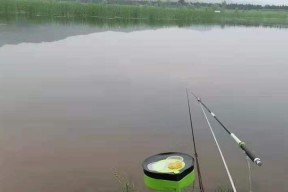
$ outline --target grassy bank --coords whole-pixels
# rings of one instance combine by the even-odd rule
[[[247,11],[241,10],[228,10],[222,9],[220,13],[216,13],[213,8],[209,8],[176,7],[173,8],[169,7],[151,6],[145,5],[138,6],[134,5],[118,5],[114,4],[65,2],[50,0],[0,0],[0,17],[14,20],[23,17],[38,20],[58,20],[88,22],[92,23],[103,22],[113,20],[117,22],[132,23],[130,24],[141,23],[151,25],[189,25],[197,23],[198,24],[219,24],[252,25],[279,25],[288,26],[288,12],[282,11],[269,11],[251,10]]]

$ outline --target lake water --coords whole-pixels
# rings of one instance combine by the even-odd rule
[[[185,88],[189,88],[199,95],[203,100],[231,130],[262,158],[264,165],[260,167],[252,166],[253,191],[263,192],[280,191],[288,191],[288,117],[288,30],[276,28],[203,26],[158,28],[141,27],[127,28],[110,28],[82,25],[36,24],[18,24],[0,25],[0,162],[1,167],[0,180],[1,192],[74,192],[121,191],[120,187],[113,175],[114,170],[130,179],[139,191],[148,191],[143,184],[142,162],[146,157],[160,152],[175,151],[193,154]],[[213,191],[218,185],[229,186],[228,178],[209,129],[197,102],[191,97],[193,118],[204,186],[209,191]],[[230,137],[211,117],[210,119],[239,192],[248,190],[248,170],[245,156]]]

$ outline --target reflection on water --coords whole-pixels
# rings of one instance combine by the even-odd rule
[[[141,25],[137,26],[123,27],[112,27],[108,25],[100,26],[95,26],[83,24],[61,24],[57,23],[45,24],[35,24],[29,23],[23,22],[25,23],[0,24],[0,47],[6,44],[17,44],[25,42],[37,43],[46,42],[50,42],[60,40],[70,36],[80,35],[84,35],[92,33],[109,31],[130,32],[148,29],[158,29],[156,28]]]
[[[13,25],[0,26],[0,68],[1,74],[0,119],[1,192],[22,192],[119,191],[118,183],[112,178],[115,169],[128,175],[134,182],[140,191],[147,191],[143,185],[141,163],[146,156],[165,151],[178,151],[192,153],[192,146],[189,128],[189,121],[185,97],[185,88],[190,87],[201,96],[224,123],[262,157],[264,164],[261,168],[253,167],[253,183],[254,191],[269,192],[274,190],[283,191],[288,188],[286,169],[288,163],[286,117],[288,107],[287,76],[287,29],[231,27],[226,28],[212,27],[202,31],[197,28],[183,28],[141,29],[127,33],[117,29],[101,29],[90,26],[76,25],[61,26],[58,24],[21,26]],[[221,184],[229,185],[228,180],[208,128],[196,102],[192,106],[204,184],[209,190]],[[248,191],[247,168],[244,156],[233,141],[216,123],[212,121],[219,139],[233,176],[240,191]]]

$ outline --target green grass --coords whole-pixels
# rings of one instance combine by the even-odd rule
[[[130,181],[127,179],[128,178],[124,176],[117,171],[113,171],[115,172],[113,174],[115,179],[119,184],[121,188],[121,191],[124,192],[135,192],[137,191],[134,184]]]
[[[23,18],[38,20],[66,21],[85,22],[94,23],[115,21],[119,23],[135,24],[139,23],[151,25],[181,25],[202,24],[221,24],[244,25],[277,25],[288,26],[288,12],[282,11],[267,11],[251,10],[247,11],[239,10],[228,10],[222,9],[220,13],[215,13],[213,8],[178,7],[171,8],[171,7],[140,5],[142,6],[130,5],[123,5],[96,3],[63,2],[54,0],[0,0],[0,17],[12,20]]]

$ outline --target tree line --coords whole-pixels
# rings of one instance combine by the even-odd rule
[[[288,10],[288,6],[282,5],[266,5],[246,4],[226,3],[226,0],[221,3],[214,3],[194,2],[188,2],[184,0],[180,0],[176,1],[168,0],[165,1],[161,0],[58,0],[61,1],[79,2],[84,3],[103,3],[116,4],[137,5],[144,5],[165,6],[182,6],[197,7],[212,8],[216,9],[217,8],[221,8],[239,10]]]

